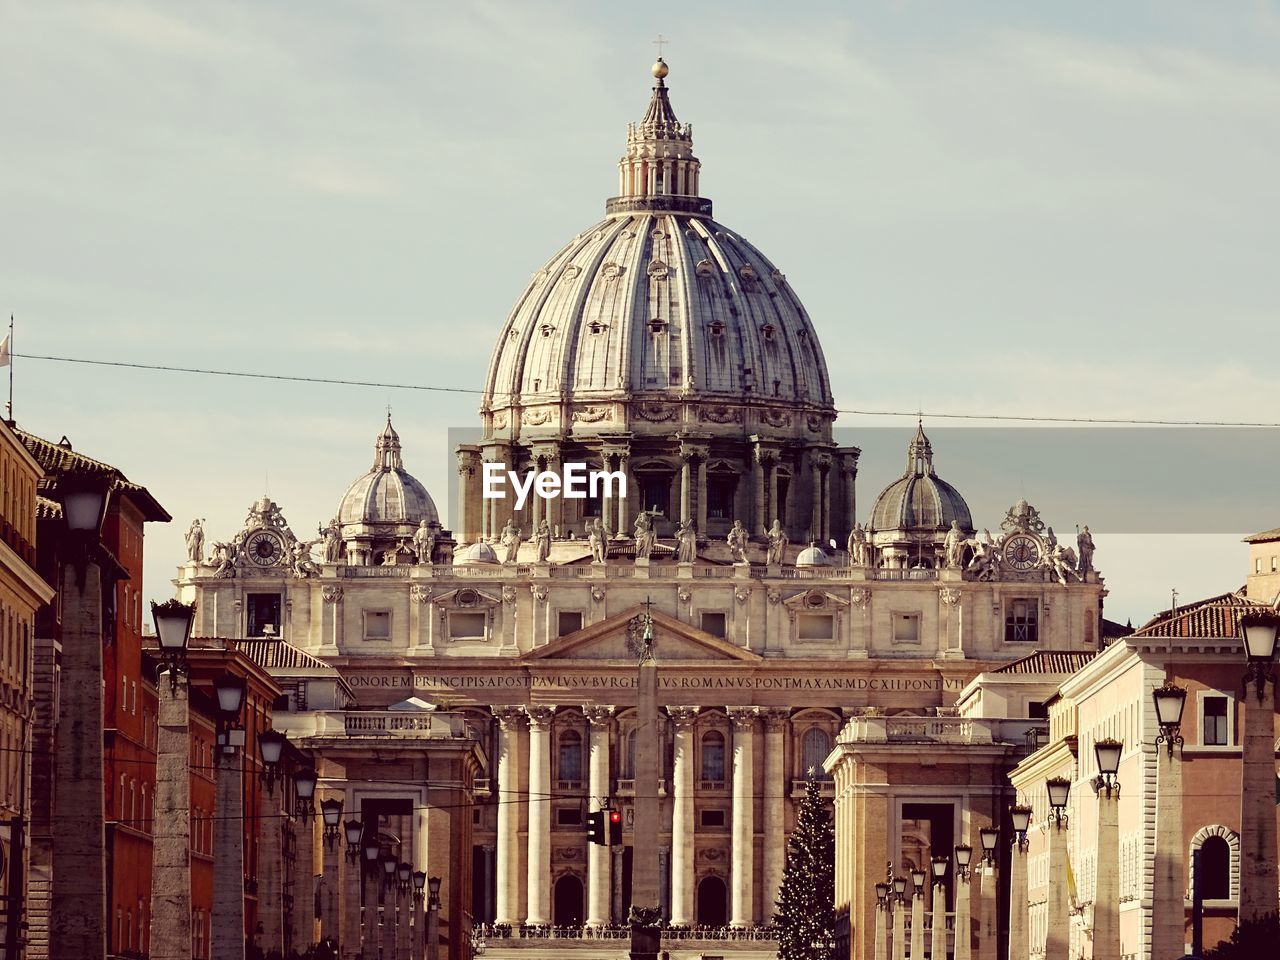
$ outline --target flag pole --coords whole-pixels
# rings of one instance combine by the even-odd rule
[[[9,346],[9,391],[8,402],[6,406],[7,412],[7,419],[13,423],[13,375],[12,352],[13,344],[14,318],[12,312],[11,314],[8,342]]]

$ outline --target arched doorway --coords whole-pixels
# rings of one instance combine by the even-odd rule
[[[565,874],[557,880],[554,887],[553,908],[553,924],[560,926],[581,926],[584,921],[584,893],[581,879],[571,874]]]
[[[723,926],[727,924],[727,888],[724,880],[717,876],[712,875],[703,878],[697,889],[696,921],[705,926]]]

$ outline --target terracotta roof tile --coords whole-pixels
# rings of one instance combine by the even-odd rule
[[[60,515],[60,508],[52,495],[57,491],[59,477],[69,475],[104,476],[112,482],[112,489],[122,491],[129,495],[146,520],[153,522],[168,522],[171,517],[145,487],[130,481],[118,468],[75,451],[64,437],[62,442],[55,443],[15,427],[13,431],[45,472],[45,476],[39,481],[37,489],[52,505],[48,507],[38,502],[38,515],[52,517]]]
[[[1220,639],[1233,638],[1239,636],[1239,620],[1244,614],[1262,609],[1270,609],[1270,605],[1248,598],[1237,590],[1160,613],[1134,632],[1134,637],[1159,637]]]
[[[1036,652],[1004,665],[993,672],[999,674],[1071,674],[1083,668],[1095,655],[1094,651],[1046,651]]]
[[[1280,540],[1280,527],[1269,530],[1260,532],[1244,538],[1245,543],[1266,542],[1276,540]]]

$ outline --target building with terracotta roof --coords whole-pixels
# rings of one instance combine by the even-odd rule
[[[1280,528],[1275,528],[1270,530],[1259,532],[1245,538],[1244,542],[1249,545],[1249,567],[1245,590],[1246,595],[1254,599],[1267,602],[1274,602],[1280,594]]]

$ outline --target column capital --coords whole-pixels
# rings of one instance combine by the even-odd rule
[[[727,707],[726,712],[735,729],[745,731],[752,730],[760,712],[759,707]]]
[[[510,731],[517,730],[524,718],[524,711],[522,707],[513,705],[492,705],[490,709],[492,714],[504,731]]]
[[[616,711],[616,707],[611,705],[604,705],[584,704],[581,709],[589,724],[594,727],[602,727],[607,725]]]
[[[542,731],[548,729],[556,708],[549,705],[532,705],[524,707],[524,711],[528,719],[530,731]]]
[[[790,717],[790,709],[783,707],[773,707],[760,710],[760,715],[764,721],[766,730],[773,732],[785,730]]]
[[[690,727],[695,723],[701,708],[697,706],[668,706],[666,710],[669,717],[678,730]]]

